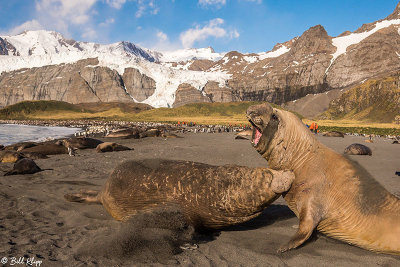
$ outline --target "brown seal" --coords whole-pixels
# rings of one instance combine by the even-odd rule
[[[323,134],[323,136],[328,137],[340,137],[344,138],[344,133],[343,133],[339,131],[329,131],[331,132],[327,132]]]
[[[62,144],[50,143],[44,143],[36,146],[27,148],[20,150],[20,152],[25,153],[29,153],[34,152],[39,153],[45,155],[66,154],[68,153],[68,152],[67,148],[63,145]]]
[[[292,170],[295,175],[295,179],[290,190],[283,196],[289,207],[299,218],[299,227],[297,232],[287,244],[280,248],[280,252],[295,248],[304,243],[310,236],[315,228],[329,236],[372,251],[400,255],[400,200],[386,190],[362,167],[320,143],[299,119],[293,113],[272,108],[268,103],[249,107],[247,111],[247,117],[254,126],[253,141],[254,148],[268,161],[268,167],[278,170]]]
[[[18,143],[14,143],[16,144],[9,145],[4,148],[5,150],[9,150],[20,151],[26,148],[34,147],[38,144],[34,142],[20,142]]]
[[[3,150],[4,151],[0,151],[0,162],[5,163],[14,163],[23,158],[25,157],[20,153],[15,151]]]
[[[65,146],[66,148],[70,147],[72,149],[92,149],[96,148],[99,144],[103,143],[103,141],[97,139],[84,137],[75,137],[73,138],[65,139],[61,141],[61,144]]]
[[[158,129],[149,129],[139,134],[140,138],[151,137],[159,137],[161,135],[161,131]]]
[[[344,154],[351,155],[368,155],[372,156],[372,150],[368,147],[364,145],[356,143],[350,145],[344,150]]]
[[[99,144],[96,148],[96,152],[110,152],[117,151],[134,150],[130,148],[116,143],[110,142],[106,142]]]
[[[95,202],[102,203],[106,210],[117,220],[125,221],[137,213],[150,210],[162,205],[177,205],[182,211],[189,223],[198,228],[219,228],[243,222],[259,215],[263,209],[279,197],[281,193],[289,189],[294,178],[293,172],[284,171],[275,171],[264,168],[252,168],[234,165],[216,166],[195,162],[152,159],[145,160],[124,162],[115,169],[108,179],[100,192],[92,191],[85,191],[81,193],[64,195],[67,200],[78,202]]]
[[[13,169],[4,174],[4,176],[10,175],[25,174],[34,174],[34,173],[42,171],[42,169],[36,165],[36,163],[31,159],[25,158],[23,158],[19,160],[14,164]]]
[[[132,138],[137,139],[140,137],[139,134],[139,130],[136,128],[129,128],[127,129],[122,129],[116,130],[111,132],[107,135],[104,137],[115,138]]]

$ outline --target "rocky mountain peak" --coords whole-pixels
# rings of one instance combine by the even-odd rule
[[[332,44],[332,39],[328,34],[322,25],[317,25],[312,27],[303,33],[294,43],[290,52],[292,55],[295,54],[299,55],[325,53],[334,53],[334,48]]]
[[[400,2],[399,2],[396,7],[392,14],[391,14],[386,18],[387,20],[400,19]]]

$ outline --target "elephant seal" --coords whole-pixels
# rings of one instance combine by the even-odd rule
[[[20,153],[15,151],[3,150],[4,151],[0,151],[0,162],[5,163],[14,163],[23,158],[25,157]]]
[[[331,132],[327,132],[323,134],[323,136],[328,137],[340,137],[344,138],[344,133],[337,131],[329,131]]]
[[[252,130],[244,130],[242,131],[237,133],[236,136],[252,136]]]
[[[268,167],[277,170],[290,170],[294,172],[295,179],[289,191],[282,195],[289,207],[299,219],[299,228],[288,244],[281,247],[278,251],[283,252],[297,247],[304,243],[310,236],[315,228],[329,236],[372,251],[384,253],[400,255],[400,200],[385,189],[362,167],[320,143],[299,119],[293,113],[272,108],[268,103],[249,107],[247,111],[247,117],[253,126],[253,146],[268,162]]]
[[[136,128],[131,128],[127,129],[121,129],[111,132],[107,135],[104,137],[113,138],[132,138],[136,139],[140,138],[139,134],[139,130]]]
[[[350,145],[344,150],[344,154],[351,155],[367,155],[372,156],[372,150],[368,147],[364,145],[356,143]]]
[[[27,158],[23,158],[15,162],[13,169],[4,174],[4,176],[22,174],[34,174],[34,173],[42,171],[42,169],[36,165],[36,163],[31,159]]]
[[[116,167],[108,179],[100,192],[94,191],[80,191],[82,193],[68,194],[64,196],[68,201],[79,202],[92,202],[101,203],[108,212],[117,220],[126,221],[132,216],[141,212],[148,211],[162,205],[177,205],[182,211],[187,221],[197,229],[206,228],[216,229],[250,220],[260,214],[264,208],[278,198],[281,194],[289,189],[294,178],[293,172],[275,171],[264,168],[252,168],[234,165],[216,166],[196,162],[154,159],[147,160],[127,161]]]
[[[68,152],[67,148],[63,145],[62,144],[50,143],[44,143],[33,147],[23,149],[19,152],[25,153],[29,153],[33,152],[38,153],[45,155],[65,154],[69,153]]]
[[[391,143],[393,144],[399,144],[399,141],[396,140]]]
[[[96,139],[84,137],[76,137],[74,138],[65,139],[61,142],[66,148],[70,147],[72,149],[92,149],[96,148],[99,144],[103,143],[103,141]]]
[[[34,152],[24,152],[26,153],[21,153],[25,158],[36,159],[45,159],[49,158],[48,156],[40,153]]]
[[[123,146],[119,144],[111,142],[106,142],[99,144],[96,148],[96,152],[100,153],[101,152],[110,152],[117,151],[134,150],[128,147],[124,146]]]
[[[140,138],[151,137],[159,137],[161,135],[161,131],[158,129],[151,129],[144,131],[139,134]]]
[[[34,142],[20,142],[18,143],[14,143],[16,144],[9,145],[4,148],[5,150],[9,150],[20,151],[26,148],[34,147],[38,144]]]
[[[242,135],[237,135],[235,138],[235,140],[239,140],[237,139],[242,140],[249,140],[249,139]]]
[[[0,145],[0,150],[3,150],[5,146],[1,144]]]

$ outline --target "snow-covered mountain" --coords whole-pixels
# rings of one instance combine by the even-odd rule
[[[47,31],[29,31],[13,36],[0,36],[0,106],[8,105],[22,100],[41,99],[52,99],[73,102],[118,101],[133,101],[146,103],[156,107],[167,107],[176,106],[193,101],[204,101],[208,102],[221,101],[264,100],[281,104],[311,94],[323,93],[333,89],[340,89],[355,85],[369,78],[398,70],[400,66],[400,3],[391,15],[382,20],[364,25],[355,32],[346,32],[336,37],[330,37],[321,25],[314,26],[301,35],[281,44],[277,44],[272,50],[258,53],[243,54],[236,51],[225,53],[216,53],[212,48],[186,49],[165,52],[153,51],[128,42],[120,42],[112,44],[101,44],[82,42],[66,39],[59,33]],[[86,97],[73,97],[80,93]]]

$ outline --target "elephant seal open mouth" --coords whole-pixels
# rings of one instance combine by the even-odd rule
[[[276,109],[265,103],[260,105],[250,106],[247,111],[247,117],[254,128],[253,133],[253,146],[268,162],[268,167],[275,170],[289,170],[294,172],[295,179],[290,189],[283,196],[289,207],[299,219],[299,227],[297,232],[287,244],[281,247],[278,251],[283,252],[297,247],[304,243],[311,235],[315,228],[329,236],[372,251],[391,254],[400,255],[400,200],[385,189],[364,169],[356,163],[321,144],[301,121],[292,113],[282,110]]]

